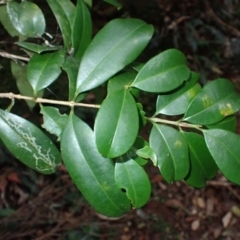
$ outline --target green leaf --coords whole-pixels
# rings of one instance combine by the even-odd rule
[[[216,174],[218,170],[218,169],[207,147],[203,137],[200,135],[195,133],[187,132],[182,132],[182,133],[185,138],[187,142],[189,147],[190,169],[188,174],[185,179],[186,182],[190,185],[194,187],[199,188],[205,187],[206,183],[206,180],[212,179]]]
[[[120,8],[123,6],[116,0],[104,0],[104,2],[106,2],[116,7]]]
[[[237,127],[237,120],[236,116],[229,116],[227,117],[223,120],[215,124],[205,126],[208,128],[211,129],[221,129],[233,132],[235,132]]]
[[[33,89],[27,79],[27,66],[18,64],[16,62],[12,61],[11,62],[11,70],[12,74],[16,80],[16,82],[18,89],[21,94],[25,96],[34,97]],[[33,109],[36,104],[34,101],[25,100],[29,108],[32,109]],[[41,97],[43,96],[43,92],[42,90],[37,92],[37,97]]]
[[[159,114],[172,115],[179,115],[185,113],[190,103],[196,95],[200,92],[201,88],[199,84],[197,84],[199,74],[192,72],[190,79],[178,88],[169,93],[163,94],[158,96],[157,101],[156,107],[156,111],[155,115]]]
[[[54,173],[61,163],[60,153],[56,147],[50,139],[38,128],[34,125],[28,121],[11,113],[1,110],[0,111],[0,137],[3,142],[10,152],[23,163],[29,167],[41,173],[45,174],[49,174]]]
[[[47,53],[42,55],[36,54],[31,58],[28,64],[27,75],[29,83],[30,83],[34,90],[34,94],[36,95],[36,92],[47,87],[51,84],[57,79],[61,72],[61,68],[59,68],[63,65],[65,56],[63,51],[57,51],[59,52],[51,53]]]
[[[19,46],[29,50],[31,51],[39,54],[46,51],[54,51],[59,50],[63,47],[59,46],[53,46],[55,47],[44,45],[39,45],[34,43],[26,42],[15,42],[15,44]]]
[[[53,0],[47,0],[48,3],[57,21],[61,31],[63,38],[65,48],[69,51],[71,49],[72,45],[71,36],[72,32],[73,22],[75,7],[71,1],[69,0],[57,0],[59,1]]]
[[[141,103],[137,103],[138,113],[139,111],[140,125],[139,123],[140,127],[145,126],[147,122],[146,118],[145,114],[146,116],[146,113],[143,109],[143,107]]]
[[[92,25],[91,16],[87,7],[85,3],[81,0],[77,0],[77,4],[73,22],[72,39],[73,46],[74,50],[74,57],[79,58],[81,58],[84,52],[91,41],[92,35]]]
[[[120,189],[122,189],[126,190],[126,194],[129,199],[130,199],[132,204],[134,208],[139,208],[143,206],[147,202],[150,197],[151,191],[151,185],[148,177],[146,173],[142,167],[136,162],[132,159],[130,158],[126,155],[123,156],[117,159],[115,167],[115,179],[116,183]]]
[[[120,216],[130,210],[130,202],[127,197],[118,187],[115,182],[114,175],[114,164],[113,160],[104,158],[100,155],[96,148],[94,137],[94,134],[88,125],[73,115],[71,115],[67,126],[63,132],[61,143],[62,155],[64,163],[72,179],[85,198],[92,206],[95,210],[105,215],[113,217]]]
[[[42,127],[52,134],[56,135],[58,138],[59,141],[62,132],[66,126],[68,122],[68,115],[64,114],[60,114],[58,109],[53,107],[49,107],[41,105],[41,109],[40,113],[43,114],[44,124],[43,122]]]
[[[20,4],[16,2],[11,1],[7,1],[7,12],[9,17],[12,24],[20,34],[21,34],[28,37],[38,37],[42,35],[45,31],[45,29],[46,25],[44,16],[40,8],[35,4],[34,3],[25,1],[20,3]]]
[[[184,120],[195,124],[208,125],[216,123],[220,121],[226,117],[235,113],[240,109],[240,96],[236,93],[232,84],[229,80],[225,79],[219,78],[205,85],[201,92],[195,97],[191,103],[184,117]]]
[[[155,167],[156,165],[157,167],[158,159],[157,161],[157,156],[153,149],[149,146],[147,145],[142,148],[137,150],[136,153],[139,156],[143,158],[149,159],[147,158],[151,159]]]
[[[128,88],[128,86],[132,83],[136,76],[136,73],[134,72],[123,72],[125,73],[121,73],[111,78],[108,82],[107,88],[108,94],[111,94],[113,92],[124,89]]]
[[[240,171],[239,173],[240,165],[240,139],[239,135],[236,134],[225,130],[217,129],[212,129],[210,130],[205,130],[203,131],[206,143],[210,152],[216,163],[220,171],[224,174],[227,179],[239,185],[240,183]]]
[[[149,139],[150,147],[156,152],[158,159],[158,166],[160,170],[162,175],[166,181],[170,183],[174,181],[178,181],[184,178],[187,174],[189,170],[189,164],[188,147],[186,142],[184,138],[178,131],[171,127],[163,125],[154,124],[150,134],[150,141]]]
[[[26,39],[26,37],[20,34],[15,28],[12,24],[7,13],[6,6],[7,5],[3,5],[1,6],[0,7],[0,21],[3,26],[10,36],[14,37],[15,36],[20,37],[18,38],[22,40],[22,41]]]
[[[107,97],[103,102],[97,115],[95,122],[95,131],[96,141],[97,147],[100,153],[105,157],[114,158],[124,154],[131,148],[136,139],[139,127],[139,120],[137,108],[136,103],[133,98],[129,91],[130,90],[123,90],[117,91],[107,96]]]
[[[72,101],[73,101],[75,97],[76,85],[78,70],[80,62],[80,60],[76,58],[72,57],[67,57],[62,68],[67,74],[68,75],[69,85],[69,100]]]
[[[92,6],[92,0],[83,0],[86,4],[87,5],[91,8]]]
[[[184,81],[188,80],[190,75],[190,71],[186,65],[186,58],[179,50],[173,49],[169,49],[159,54],[151,59],[142,67],[137,76],[135,80],[132,84],[132,86],[148,92],[167,92],[175,89],[181,85]]]
[[[76,94],[92,89],[100,85],[138,57],[138,56],[143,50],[151,39],[153,32],[153,27],[138,19],[114,19],[105,25],[104,28],[99,31],[86,50],[83,56],[78,73],[77,88]]]

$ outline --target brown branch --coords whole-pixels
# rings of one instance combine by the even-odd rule
[[[5,58],[9,58],[14,60],[15,59],[20,60],[27,61],[31,60],[29,58],[16,55],[7,53],[7,52],[0,50],[0,56],[4,57]]]
[[[209,0],[205,0],[206,15],[215,22],[221,26],[221,27],[230,32],[230,34],[236,37],[240,38],[240,31],[233,27],[233,26],[226,24],[223,20],[219,18],[210,6],[210,5],[208,1]]]

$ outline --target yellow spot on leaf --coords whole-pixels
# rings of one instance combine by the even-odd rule
[[[219,105],[220,114],[224,116],[228,116],[232,114],[234,114],[234,110],[231,104],[232,103],[225,103],[227,104],[223,104]]]
[[[210,107],[213,103],[213,102],[210,96],[206,95],[205,94],[202,98],[203,106],[207,108],[208,107]]]
[[[183,143],[181,141],[177,140],[177,142],[176,140],[174,144],[176,147],[180,147],[178,148],[182,147]]]

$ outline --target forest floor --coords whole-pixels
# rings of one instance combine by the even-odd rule
[[[150,201],[141,209],[133,210],[118,219],[107,218],[95,212],[87,203],[73,184],[63,165],[57,174],[50,176],[44,176],[36,173],[14,162],[12,166],[1,167],[0,182],[0,188],[1,194],[0,205],[6,207],[5,211],[0,210],[0,240],[23,240],[27,239],[44,240],[62,239],[67,240],[85,239],[118,240],[166,240],[170,239],[177,240],[209,240],[213,239],[224,240],[240,240],[240,188],[229,182],[220,174],[214,179],[208,182],[205,189],[195,189],[182,182],[167,184],[155,168],[149,167],[152,186],[152,195]],[[10,157],[2,149],[0,153],[1,158]]]

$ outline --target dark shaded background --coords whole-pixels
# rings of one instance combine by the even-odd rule
[[[81,196],[69,177],[63,165],[56,174],[49,176],[43,176],[27,168],[17,161],[1,143],[0,153],[0,239],[8,240],[13,239],[35,239],[39,240],[62,239],[70,240],[81,239],[115,239],[128,240],[167,239],[196,240],[203,239],[236,240],[240,239],[240,191],[239,187],[226,181],[224,177],[220,174],[214,179],[208,182],[207,187],[203,189],[194,189],[188,186],[183,182],[179,182],[169,185],[161,177],[158,169],[147,166],[152,185],[152,196],[148,204],[141,209],[133,210],[119,219],[104,219],[96,213]],[[138,60],[145,61],[163,50],[171,48],[178,48],[186,55],[191,69],[201,74],[200,83],[204,84],[211,79],[220,77],[229,78],[239,92],[240,75],[239,71],[240,55],[240,4],[238,0],[211,1],[143,0],[139,1],[129,0],[122,0],[123,7],[120,11],[101,1],[94,1],[93,7],[91,11],[94,23],[94,34],[110,20],[117,17],[127,17],[140,18],[155,26],[155,34],[150,44]],[[10,73],[10,60],[0,57],[0,63],[3,67],[0,72],[0,92],[18,92],[15,82]],[[30,112],[24,101],[17,101],[12,111],[39,125],[43,122],[37,106]],[[45,97],[56,99],[67,99],[67,92],[62,90],[68,88],[64,73],[45,93]],[[62,39],[54,18],[45,1],[34,1],[43,9],[48,25],[47,31],[55,36],[55,42],[61,43]],[[10,38],[0,24],[0,49],[14,54],[25,55],[17,48],[12,43],[18,39]],[[142,100],[145,107],[149,112],[154,110],[155,96],[143,95]],[[95,112],[84,109],[79,109],[79,115],[91,125]],[[94,93],[86,100],[92,102],[100,102],[105,94],[104,89]],[[1,99],[0,105],[3,109],[9,104],[9,100]],[[67,112],[67,108],[60,108],[61,112]]]

